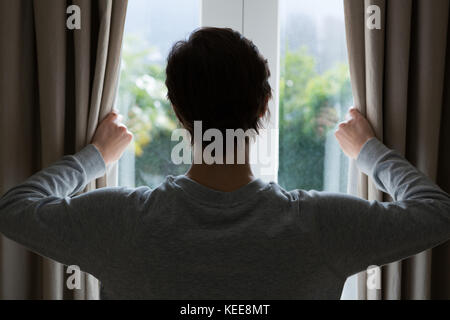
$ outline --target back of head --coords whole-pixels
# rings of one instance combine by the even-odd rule
[[[220,129],[223,133],[225,129],[241,129],[246,130],[253,129],[257,131],[261,128],[262,117],[267,114],[267,103],[271,96],[271,88],[268,80],[270,76],[267,60],[263,58],[254,44],[237,32],[230,29],[214,28],[201,28],[191,34],[188,40],[177,42],[173,47],[168,57],[166,85],[168,89],[168,97],[181,124],[193,135],[194,121],[202,121],[203,132],[209,129]]]

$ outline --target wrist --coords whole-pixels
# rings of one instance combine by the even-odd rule
[[[98,144],[94,142],[92,144],[97,150],[102,158],[102,159],[106,167],[109,163],[107,160],[107,156],[106,158],[105,153],[102,147]]]
[[[357,149],[357,152],[354,158],[356,160],[359,156],[364,147],[368,142],[374,138],[377,138],[374,136],[367,136],[364,138],[362,138],[360,143],[359,144],[359,149]]]
[[[106,171],[106,164],[101,154],[96,146],[92,144],[90,144],[74,155],[80,162],[83,166],[86,173],[87,181],[91,181],[104,175]]]
[[[365,174],[370,176],[375,165],[379,159],[382,155],[389,151],[387,147],[375,137],[373,137],[366,142],[363,146],[356,160],[357,165],[360,170]]]

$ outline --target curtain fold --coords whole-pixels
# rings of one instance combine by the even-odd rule
[[[127,0],[66,0],[1,0],[0,5],[0,135],[2,142],[0,149],[0,195],[33,173],[57,160],[66,154],[74,154],[91,141],[97,125],[112,109],[118,80],[121,48],[127,4]],[[67,269],[60,264],[32,253],[0,235],[0,299],[99,299],[99,283],[93,276],[82,273],[81,290],[70,290],[66,288]],[[70,30],[66,27],[67,9],[72,4],[81,8],[81,30]],[[90,184],[85,191],[116,184],[116,168],[111,167],[106,176]]]
[[[344,0],[346,28],[350,67],[355,104],[368,118],[375,130],[377,137],[389,147],[397,150],[449,193],[450,167],[448,144],[449,140],[448,98],[449,92],[447,77],[450,77],[449,36],[449,0],[428,1],[424,0]],[[366,271],[358,275],[358,299],[411,299],[450,298],[450,278],[448,274],[450,259],[450,246],[447,244],[395,263],[382,267],[382,289],[368,290],[366,284]],[[390,197],[375,190],[374,185],[364,175],[359,174],[358,195],[369,200],[391,201]],[[381,15],[381,29],[369,29],[366,24],[368,17],[374,13],[367,9],[372,5],[379,6]],[[446,271],[441,265],[447,266]]]

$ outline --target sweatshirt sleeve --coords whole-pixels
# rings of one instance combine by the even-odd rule
[[[308,193],[307,198],[311,201],[304,201],[304,211],[314,212],[313,221],[317,243],[326,263],[333,269],[338,276],[344,278],[373,266],[380,266],[403,259],[438,245],[450,239],[450,197],[414,167],[398,153],[389,149],[375,138],[368,141],[363,147],[357,160],[358,167],[372,179],[379,189],[390,194],[394,201],[389,203],[385,203],[374,201],[370,202],[352,196],[314,192]]]
[[[98,261],[109,261],[118,239],[122,236],[121,232],[128,224],[120,220],[123,216],[120,205],[126,197],[131,195],[133,191],[116,188],[106,188],[76,196],[91,181],[104,175],[106,170],[103,158],[95,146],[89,145],[73,156],[66,156],[60,161],[34,175],[24,182],[8,191],[0,200],[0,232],[10,239],[15,241],[42,255],[67,265],[77,265],[85,271],[95,274],[101,267]]]

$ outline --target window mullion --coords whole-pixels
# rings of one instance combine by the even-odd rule
[[[267,154],[270,165],[268,166],[259,161],[253,168],[256,175],[265,180],[274,181],[278,181],[279,135],[279,84],[280,54],[279,45],[280,41],[279,20],[279,0],[244,0],[243,13],[243,24],[244,36],[253,41],[263,55],[267,58],[271,72],[270,84],[273,90],[273,99],[269,102],[270,118],[266,126],[267,133],[260,136],[259,145],[264,145],[268,146],[268,152]]]

